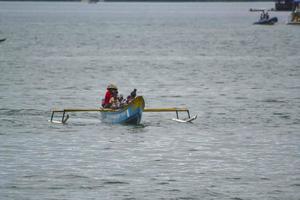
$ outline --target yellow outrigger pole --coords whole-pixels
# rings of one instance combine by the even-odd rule
[[[69,119],[69,115],[67,114],[66,116],[66,113],[75,112],[108,112],[117,111],[113,109],[103,108],[96,109],[82,108],[69,108],[67,109],[56,109],[52,110],[52,114],[51,117],[50,122],[57,123],[67,123],[65,122]],[[178,122],[190,122],[196,119],[197,117],[197,115],[192,117],[190,115],[189,109],[185,108],[144,108],[143,112],[176,112],[176,118],[171,119]],[[63,113],[62,116],[61,121],[59,121],[53,120],[55,112],[56,113]],[[179,112],[187,112],[188,116],[189,117],[185,120],[186,119],[179,119]]]

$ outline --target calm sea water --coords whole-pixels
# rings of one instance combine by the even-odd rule
[[[66,3],[0,2],[0,38],[8,38],[0,47],[0,199],[79,199],[221,199],[244,200],[279,199],[300,200],[300,41],[300,26],[287,26],[288,12],[270,13],[279,18],[279,23],[273,26],[255,26],[251,24],[258,19],[259,13],[248,13],[249,8],[274,8],[273,2],[265,3],[100,3],[96,4]],[[182,124],[169,120],[176,115],[172,113],[144,113],[141,126],[109,125],[101,122],[97,113],[72,114],[67,125],[49,124],[51,108],[98,108],[106,86],[110,82],[117,84],[120,92],[126,95],[134,88],[146,99],[146,107],[188,107],[193,115],[198,114],[198,119],[192,124]]]

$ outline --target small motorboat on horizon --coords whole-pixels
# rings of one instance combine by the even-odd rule
[[[270,17],[268,11],[272,11],[273,10],[257,9],[250,9],[251,12],[261,12],[260,19],[252,24],[257,25],[273,25],[278,22],[278,18],[276,17]]]

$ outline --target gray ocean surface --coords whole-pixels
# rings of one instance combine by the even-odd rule
[[[216,199],[249,200],[274,199],[300,200],[300,27],[285,25],[289,12],[270,13],[280,19],[275,26],[256,26],[251,24],[259,18],[259,13],[249,13],[249,8],[274,8],[273,2],[255,3],[100,3],[96,4],[47,2],[0,2],[0,38],[7,38],[0,46],[0,199],[28,200],[57,199],[61,200],[104,199],[138,200],[143,199]],[[138,94],[144,96],[147,107],[188,107],[193,115],[198,115],[198,119],[191,124],[178,123],[171,120],[176,115],[172,113],[144,113],[141,126],[112,125],[101,123],[98,113],[71,114],[69,122],[65,125],[48,123],[52,108],[99,108],[106,86],[111,82],[118,85],[120,93],[128,95],[134,87],[138,89]]]

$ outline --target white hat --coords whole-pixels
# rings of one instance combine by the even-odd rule
[[[107,89],[118,89],[117,86],[113,84],[109,84],[107,87]]]

